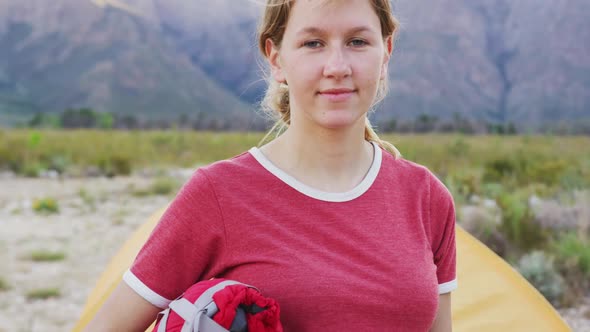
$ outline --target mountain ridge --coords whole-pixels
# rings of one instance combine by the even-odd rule
[[[57,0],[50,4],[41,0],[0,2],[0,123],[11,114],[57,111],[70,107],[89,106],[102,111],[127,112],[153,117],[200,112],[223,118],[238,115],[251,120],[265,88],[255,36],[257,23],[262,7],[259,1],[246,1],[237,6],[233,1],[133,0]],[[521,127],[537,128],[557,122],[576,123],[590,120],[590,47],[579,41],[590,40],[590,4],[580,0],[539,4],[535,1],[450,0],[444,3],[433,1],[427,5],[407,0],[393,1],[395,14],[402,22],[390,67],[390,93],[372,116],[376,121],[407,120],[425,114],[441,119],[464,118],[495,123],[513,123]]]

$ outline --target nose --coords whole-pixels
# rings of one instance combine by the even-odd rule
[[[352,71],[351,67],[342,49],[338,47],[333,47],[329,52],[327,60],[325,64],[323,73],[325,77],[339,78],[343,78],[351,75]]]

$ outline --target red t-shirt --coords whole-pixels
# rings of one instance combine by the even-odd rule
[[[231,279],[255,286],[266,296],[276,299],[281,307],[281,321],[286,331],[427,331],[433,323],[437,310],[439,294],[450,292],[457,287],[456,277],[455,216],[453,200],[445,186],[426,168],[401,158],[397,159],[374,144],[375,150],[373,164],[362,182],[352,190],[345,193],[326,193],[307,186],[277,168],[256,148],[230,159],[198,169],[177,195],[124,277],[125,281],[143,297],[158,307],[164,307],[196,282],[216,277]]]

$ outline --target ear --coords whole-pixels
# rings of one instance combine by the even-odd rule
[[[387,72],[389,61],[391,57],[393,49],[393,36],[389,36],[384,40],[385,52],[385,53],[381,69],[381,75],[380,79],[382,80],[387,78]]]
[[[266,56],[271,68],[271,74],[276,81],[280,83],[285,83],[286,79],[283,72],[282,67],[280,60],[279,51],[275,46],[273,42],[270,38],[267,38],[265,42],[265,48]]]

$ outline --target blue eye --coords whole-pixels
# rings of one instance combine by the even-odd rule
[[[352,46],[363,46],[367,44],[368,43],[361,39],[355,39],[350,42],[354,45]]]
[[[316,48],[322,45],[321,44],[319,41],[318,41],[308,41],[303,43],[303,46],[312,48]]]

